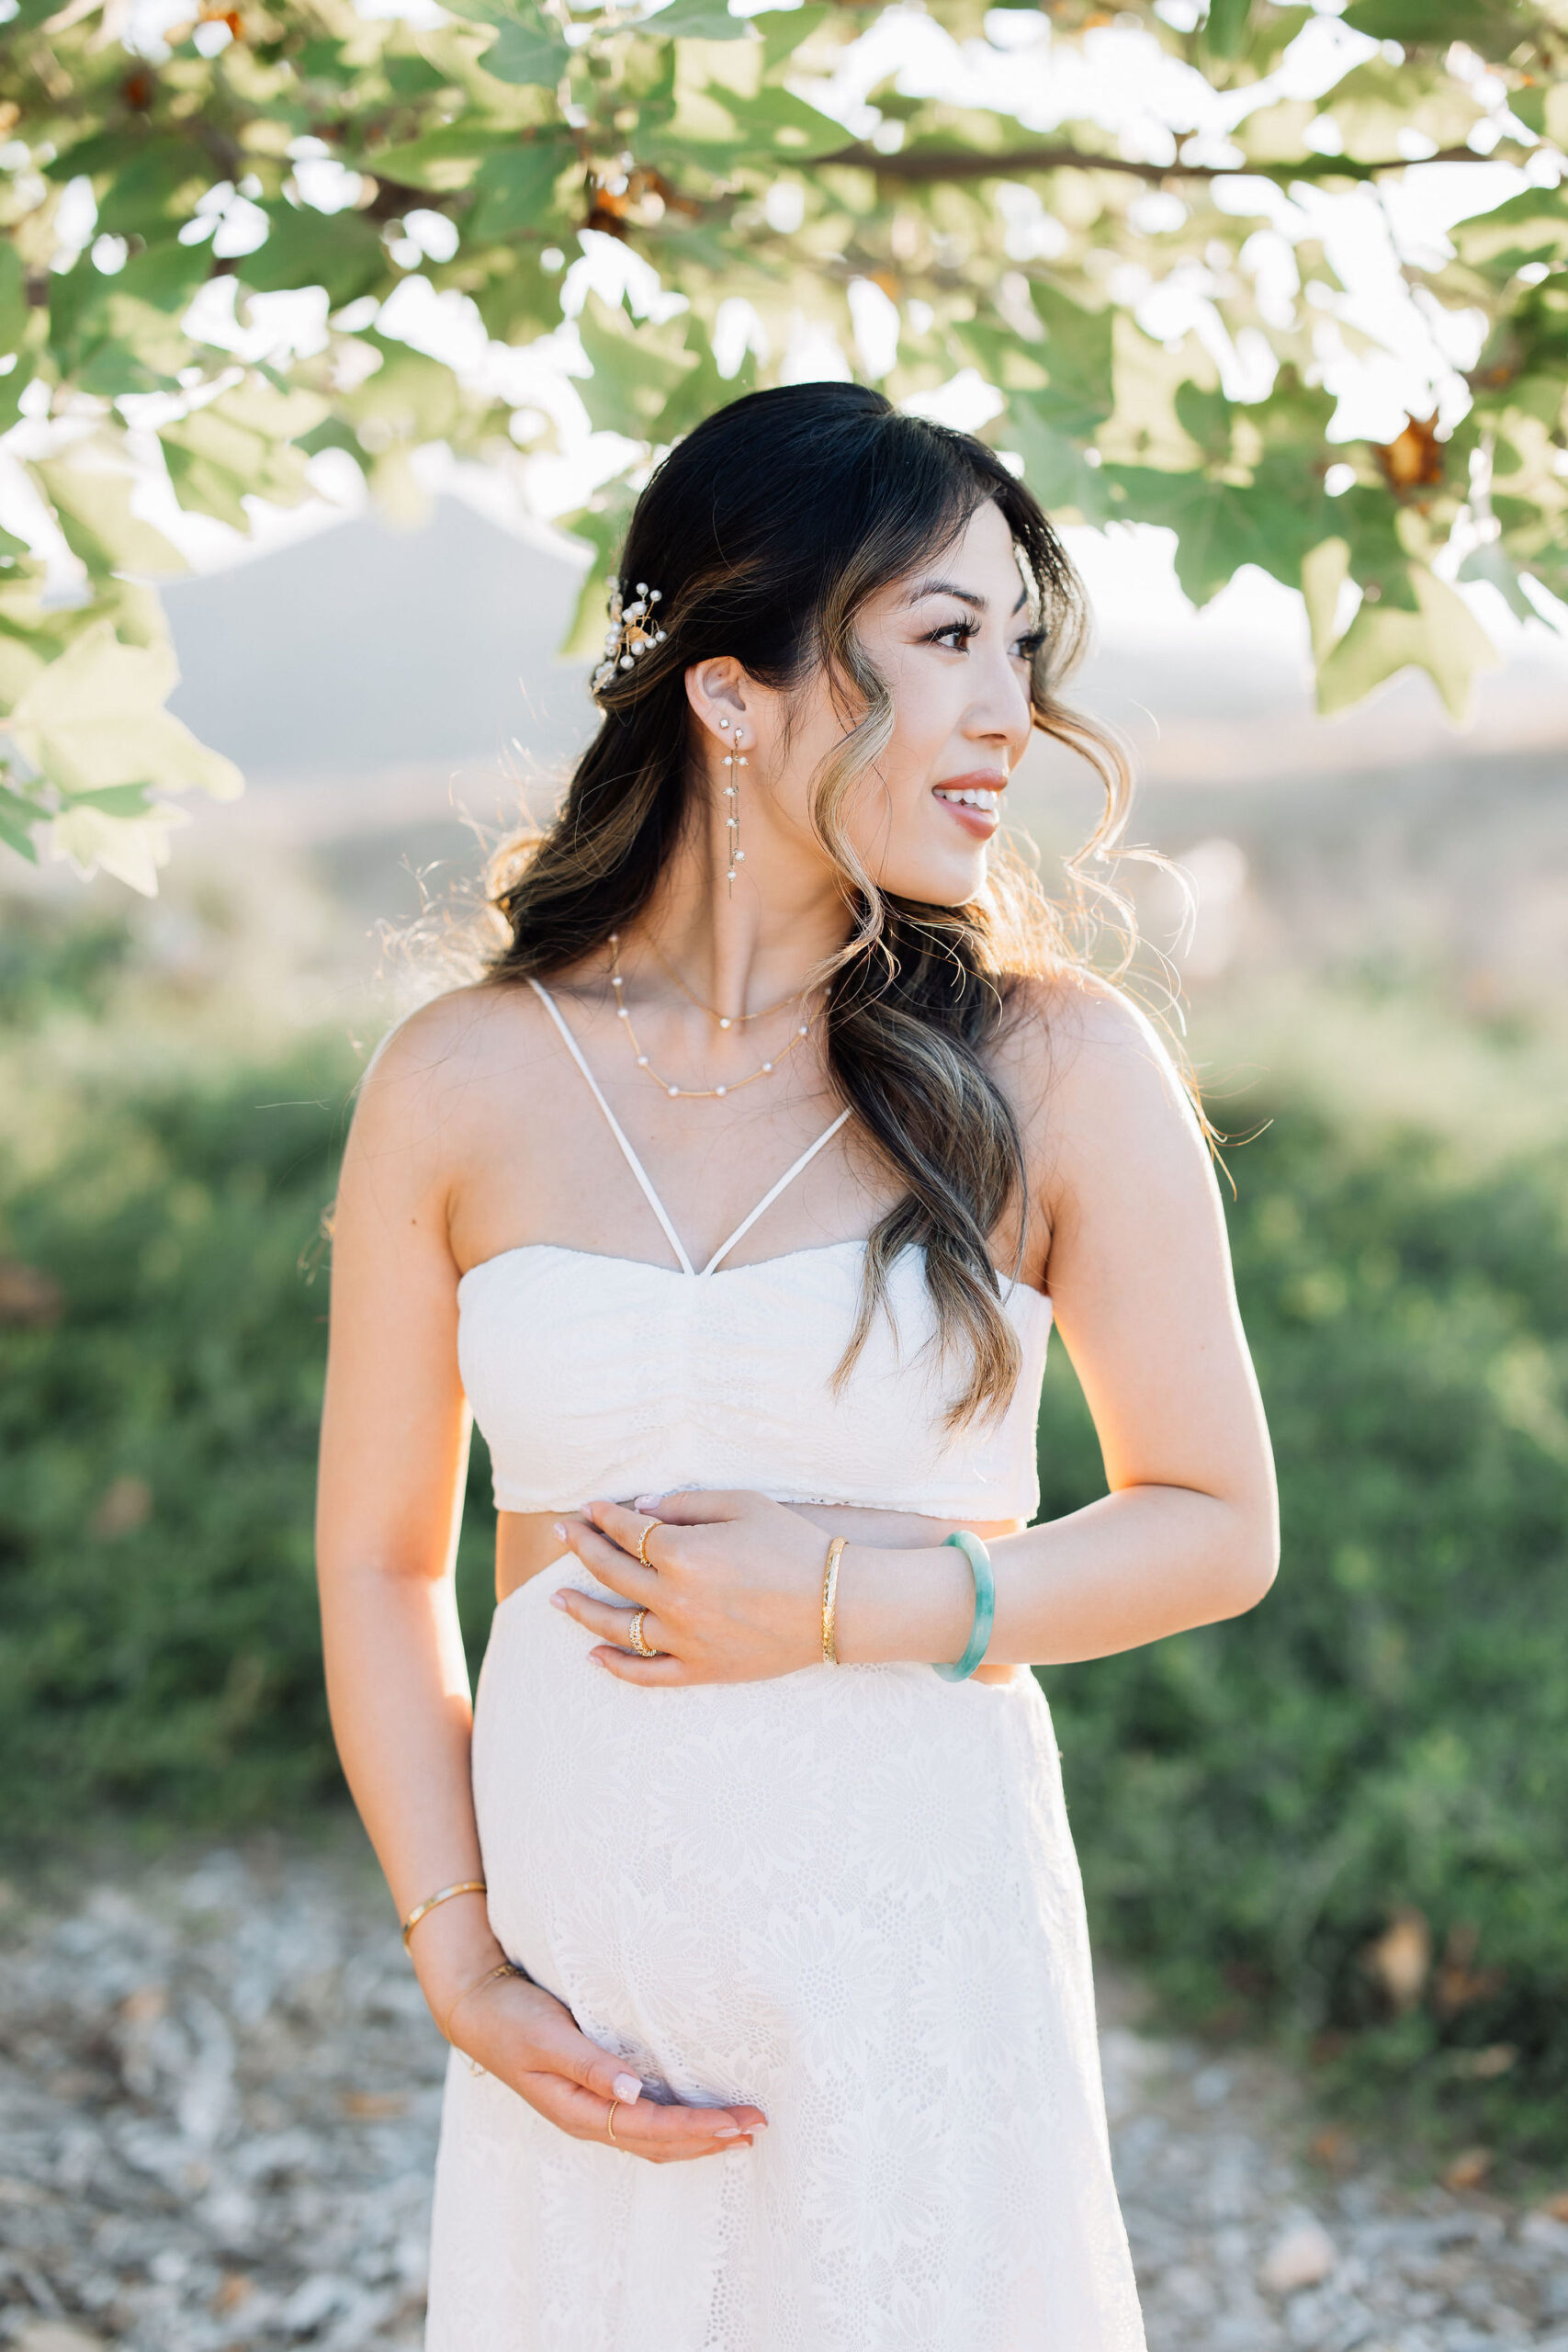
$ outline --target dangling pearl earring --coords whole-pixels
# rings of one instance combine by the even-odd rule
[[[722,764],[731,770],[731,779],[724,787],[726,798],[729,804],[727,819],[728,840],[728,864],[727,877],[728,894],[732,897],[737,866],[744,861],[744,852],[739,845],[739,796],[738,770],[750,764],[742,754],[744,739],[737,732],[733,738],[730,751],[725,756]],[[730,722],[722,719],[719,723],[723,731],[729,731]]]

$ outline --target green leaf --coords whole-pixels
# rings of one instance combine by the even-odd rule
[[[470,20],[497,26],[499,37],[479,60],[484,73],[514,85],[556,86],[567,70],[572,53],[558,28],[529,0],[453,0],[454,11]]]
[[[23,264],[14,243],[8,240],[0,240],[0,355],[18,352],[29,318]]]
[[[705,330],[694,318],[688,332],[686,346],[696,361],[688,373],[680,379],[655,420],[649,436],[657,444],[667,444],[694,428],[704,418],[757,388],[757,368],[754,355],[748,349],[737,372],[731,379],[719,376]]]
[[[384,180],[440,194],[455,193],[470,186],[484,159],[514,141],[516,132],[493,130],[459,122],[432,131],[414,141],[364,152],[359,160],[365,169]]]
[[[168,235],[172,226],[190,217],[197,200],[208,189],[229,175],[197,140],[160,134],[147,136],[139,152],[116,175],[98,203],[98,228],[104,232],[151,239]]]
[[[45,177],[60,185],[78,176],[98,179],[117,174],[147,152],[149,135],[145,128],[96,131],[67,143],[42,165]]]
[[[1238,57],[1245,48],[1251,0],[1211,0],[1204,33],[1205,45],[1213,56],[1228,61]]]
[[[584,574],[569,633],[558,650],[561,659],[600,659],[607,628],[607,605],[612,582],[631,515],[633,500],[629,486],[623,481],[611,484],[590,506],[562,518],[564,527],[588,543],[592,554]]]
[[[1235,406],[1220,389],[1206,389],[1188,380],[1177,388],[1174,403],[1179,422],[1210,463],[1223,464],[1230,458]]]
[[[1182,590],[1196,605],[1205,605],[1245,563],[1255,563],[1291,587],[1301,586],[1303,560],[1324,536],[1322,481],[1299,460],[1273,454],[1259,465],[1250,484],[1231,484],[1202,471],[1168,472],[1156,468],[1105,467],[1119,519],[1160,524],[1177,532],[1176,570]]]
[[[242,533],[249,533],[252,519],[243,502],[247,495],[261,496],[280,506],[297,503],[309,494],[305,451],[292,445],[296,437],[326,420],[326,401],[303,390],[284,396],[254,379],[162,429],[160,435],[171,480],[182,508],[213,514]]]
[[[693,357],[674,336],[682,331],[679,322],[660,329],[632,322],[624,309],[612,310],[596,293],[591,293],[578,324],[582,345],[593,370],[591,379],[577,387],[595,430],[612,430],[635,438],[649,438],[673,390],[694,365]]]
[[[189,821],[182,809],[166,805],[144,808],[140,813],[121,816],[90,800],[76,802],[62,811],[51,827],[51,845],[53,854],[69,858],[85,877],[102,868],[146,897],[156,896],[158,870],[168,862],[168,832]]]
[[[168,576],[181,574],[188,568],[183,556],[161,532],[131,512],[136,476],[120,463],[107,437],[78,445],[62,458],[36,462],[30,470],[52,504],[66,543],[95,576],[120,571]]]
[[[471,293],[489,336],[517,346],[557,329],[561,322],[560,302],[561,269],[546,270],[543,261],[544,243],[515,242],[491,249],[492,270],[487,280],[473,287]]]
[[[1568,260],[1568,187],[1530,188],[1483,213],[1456,224],[1450,232],[1461,262],[1504,283],[1526,264],[1561,265]]]
[[[68,795],[91,794],[108,786],[152,782],[161,788],[201,788],[218,798],[234,798],[243,787],[234,764],[204,746],[162,706],[178,680],[175,658],[167,645],[149,649],[121,644],[107,620],[96,621],[31,682],[11,712],[7,726],[23,759]]]
[[[568,134],[560,133],[526,141],[488,155],[477,177],[475,209],[467,228],[475,240],[505,238],[536,229],[562,214],[555,190],[564,170],[577,163],[576,147]]]
[[[36,363],[31,353],[18,356],[16,363],[6,374],[0,378],[0,434],[6,432],[19,420],[21,395],[36,375]]]
[[[756,38],[749,19],[731,15],[725,0],[670,0],[669,6],[640,20],[636,29],[660,39],[695,39],[707,40],[752,40]]]
[[[413,444],[446,437],[456,422],[460,409],[460,390],[456,376],[446,365],[398,341],[373,333],[362,338],[381,355],[382,365],[342,401],[345,413],[362,430],[367,424],[374,427],[373,442],[384,447],[389,438]]]
[[[1496,665],[1500,657],[1461,598],[1422,564],[1411,564],[1411,609],[1402,610],[1388,602],[1364,602],[1346,633],[1318,668],[1318,708],[1327,716],[1351,706],[1392,675],[1409,666],[1421,667],[1433,678],[1450,717],[1459,725],[1468,720],[1475,673]]]
[[[101,787],[89,794],[68,797],[66,805],[88,805],[101,813],[118,818],[139,816],[152,805],[149,797],[152,788],[145,781]]]
[[[787,64],[818,29],[837,12],[828,6],[806,6],[793,9],[770,10],[749,19],[762,40],[762,77],[765,82]]]
[[[1010,329],[976,322],[958,328],[955,337],[964,354],[1003,391],[1027,391],[1036,418],[1072,438],[1085,440],[1112,413],[1112,310],[1089,312],[1049,286],[1032,288],[1032,307],[1043,331],[1041,341],[1025,340]]]
[[[110,311],[121,302],[135,301],[171,318],[181,315],[212,270],[210,258],[204,245],[182,245],[176,240],[169,239],[132,254],[115,277],[100,279],[102,305]]]
[[[1473,549],[1460,567],[1458,577],[1464,582],[1482,581],[1493,585],[1504,597],[1511,609],[1522,621],[1546,617],[1531,601],[1522,587],[1518,571],[1501,546],[1495,539]]]
[[[1325,507],[1327,528],[1345,538],[1348,552],[1348,573],[1361,587],[1371,589],[1384,605],[1414,613],[1416,608],[1408,552],[1398,535],[1399,511],[1387,492],[1366,484],[1356,484]]]
[[[841,150],[846,142],[845,127],[786,89],[765,85],[750,95],[710,79],[698,94],[686,91],[682,110],[671,121],[652,126],[638,146],[640,159],[667,164],[673,173],[682,174],[694,161],[716,173],[777,160],[801,164]]]
[[[1510,47],[1521,29],[1514,12],[1497,0],[1357,0],[1341,19],[1346,25],[1376,40],[1395,40],[1408,47],[1422,44],[1445,46],[1457,40],[1473,43],[1488,55],[1499,30],[1513,27]]]
[[[39,806],[0,784],[0,842],[32,864],[38,864],[38,848],[33,836],[34,829],[46,815]]]
[[[276,198],[261,206],[269,220],[269,233],[264,245],[241,259],[238,266],[244,283],[257,291],[285,290],[320,285],[325,288],[332,309],[341,308],[377,287],[390,270],[376,223],[359,211],[348,209],[328,214]]]
[[[1016,392],[1010,397],[1007,414],[990,429],[998,446],[1013,447],[1024,461],[1025,479],[1037,498],[1052,514],[1076,513],[1085,523],[1103,524],[1114,514],[1104,467],[1089,463],[1081,442],[1056,427],[1042,411],[1034,394]]]

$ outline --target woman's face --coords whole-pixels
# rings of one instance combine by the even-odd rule
[[[1031,736],[1030,668],[1040,634],[1026,598],[1010,531],[998,507],[987,500],[948,548],[873,598],[858,614],[855,634],[892,696],[894,732],[879,761],[853,787],[839,820],[855,853],[883,891],[929,904],[960,905],[976,897],[985,883],[988,844],[999,827],[1002,793]],[[844,735],[844,718],[824,680],[795,704],[788,739],[787,775],[775,773],[785,803],[800,797],[799,818],[806,819],[812,783]]]

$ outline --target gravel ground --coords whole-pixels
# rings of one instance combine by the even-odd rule
[[[265,2352],[302,2344],[322,2352],[412,2352],[420,2344],[429,2181],[445,2052],[420,2002],[378,1883],[357,1858],[271,1849],[108,1872],[74,1910],[10,1889],[0,1915],[0,2342],[26,2352]],[[1132,1987],[1101,1985],[1104,2061],[1119,2177],[1155,2352],[1476,2352],[1497,2346],[1568,2352],[1568,2198],[1523,2211],[1477,2188],[1401,2188],[1391,2169],[1322,2130],[1300,2087],[1266,2054],[1212,2052],[1140,2031]]]

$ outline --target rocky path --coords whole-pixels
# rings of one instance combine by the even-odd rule
[[[377,1883],[356,1858],[224,1850],[140,1873],[129,1867],[73,1909],[9,1892],[0,1914],[0,2343],[28,2352],[263,2352],[303,2345],[321,2352],[412,2352],[420,2343],[428,2185],[445,2052],[424,2014]],[[1156,2352],[1458,2352],[1516,2346],[1568,2352],[1568,2209],[1517,2211],[1479,2190],[1402,2192],[1373,2165],[1333,2174],[1308,2157],[1314,2127],[1299,2090],[1266,2056],[1213,2054],[1137,2031],[1123,1987],[1103,1991],[1105,2066],[1119,2177]]]

